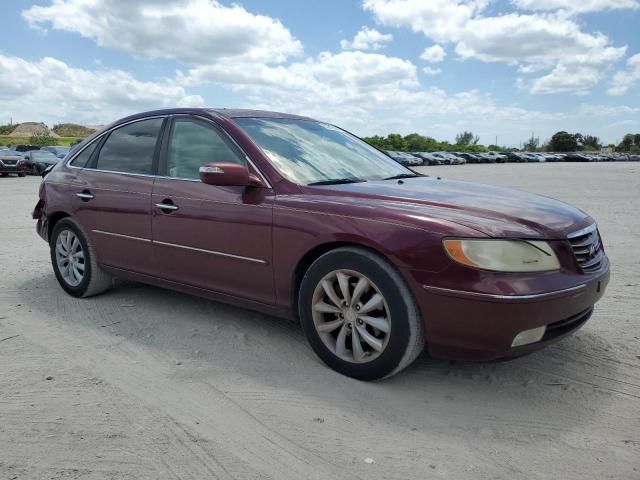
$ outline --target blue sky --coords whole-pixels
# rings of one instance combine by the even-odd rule
[[[451,141],[460,130],[478,132],[482,142],[516,146],[533,133],[543,141],[560,129],[597,135],[606,143],[619,141],[623,134],[640,130],[640,0],[466,0],[369,0],[306,2],[287,0],[229,2],[209,0],[42,0],[0,3],[0,16],[3,20],[3,39],[0,45],[0,123],[42,120],[50,124],[67,121],[101,124],[133,112],[169,106],[214,106],[266,108],[308,115],[344,126],[359,135],[417,132]]]

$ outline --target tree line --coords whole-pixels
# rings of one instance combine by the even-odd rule
[[[456,151],[476,153],[496,150],[501,151],[515,151],[520,149],[494,145],[483,145],[479,143],[480,137],[466,130],[456,135],[455,144],[447,141],[438,141],[432,137],[413,133],[404,136],[394,133],[390,134],[385,137],[377,135],[363,138],[366,142],[379,149],[410,152],[431,151]],[[574,133],[559,130],[546,143],[541,144],[539,137],[532,136],[522,143],[522,151],[546,151],[561,152],[584,151],[597,151],[603,147],[599,137],[590,134]],[[640,153],[640,134],[633,134],[629,133],[624,136],[622,141],[616,146],[612,144],[607,146],[619,152],[627,152]]]

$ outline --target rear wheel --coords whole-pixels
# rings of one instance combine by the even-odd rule
[[[101,293],[110,288],[112,284],[112,277],[101,270],[97,264],[94,249],[81,227],[73,220],[66,218],[55,224],[50,240],[51,260],[56,278],[64,290],[71,295],[77,297],[87,297]]]
[[[365,249],[348,247],[334,250],[318,258],[311,266],[302,280],[299,297],[299,314],[304,331],[314,351],[328,366],[345,375],[362,380],[374,380],[395,374],[410,364],[420,353],[424,347],[424,327],[412,297],[402,278],[383,258]]]

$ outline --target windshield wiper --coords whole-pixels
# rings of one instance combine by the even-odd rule
[[[382,180],[391,180],[409,178],[421,177],[425,175],[423,175],[414,173],[403,173],[397,175],[385,178]]]
[[[320,181],[310,183],[307,185],[331,185],[341,184],[358,183],[366,181],[361,179],[355,178],[339,178],[335,179],[331,179]]]

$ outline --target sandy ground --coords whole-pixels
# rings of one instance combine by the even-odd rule
[[[597,218],[613,268],[612,281],[592,320],[577,334],[541,352],[511,362],[480,364],[436,361],[424,356],[405,372],[384,382],[362,383],[337,375],[318,362],[297,326],[267,316],[139,284],[125,284],[103,296],[77,301],[61,291],[50,268],[47,245],[36,235],[29,214],[35,202],[39,178],[0,178],[0,423],[0,479],[199,479],[221,478],[322,479],[334,478],[439,479],[640,479],[640,247],[640,163],[603,164],[474,165],[424,168],[430,174],[517,187],[559,198],[583,208]]]

